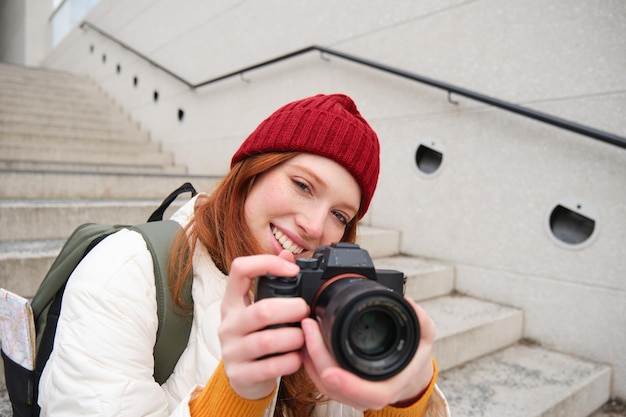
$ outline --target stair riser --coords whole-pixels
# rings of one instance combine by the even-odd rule
[[[15,134],[40,136],[45,135],[76,138],[95,139],[108,139],[131,138],[141,140],[149,139],[149,134],[143,131],[127,129],[101,128],[95,128],[91,129],[78,127],[74,128],[70,127],[54,126],[42,126],[14,124],[0,124],[0,134],[5,135],[11,135]]]
[[[94,83],[87,77],[67,73],[48,70],[19,67],[14,67],[2,65],[0,73],[0,82],[11,84],[25,84],[42,86],[46,87],[63,88],[67,87],[76,88],[94,88]]]
[[[454,266],[431,262],[417,258],[402,256],[392,256],[394,257],[372,258],[376,269],[398,270],[404,273],[406,277],[405,294],[408,297],[418,302],[450,294],[454,290],[455,270]],[[361,246],[365,249],[368,247]]]
[[[102,99],[108,97],[103,93],[94,85],[74,85],[66,84],[65,89],[61,86],[56,86],[34,85],[22,82],[17,83],[3,82],[0,79],[0,95],[6,97],[25,97],[32,98],[41,97],[47,100],[52,100],[56,97],[57,100],[75,99],[89,101]]]
[[[520,310],[516,313],[487,323],[477,328],[473,328],[447,337],[436,339],[433,349],[433,354],[437,359],[437,363],[442,371],[447,370],[513,344],[521,339],[523,334],[523,315]]]
[[[449,269],[441,269],[426,273],[415,275],[408,275],[405,291],[406,296],[418,302],[449,294],[454,290],[454,274],[453,267]]]
[[[187,171],[185,166],[174,165],[158,166],[139,166],[135,164],[130,165],[99,163],[92,163],[88,164],[84,163],[53,162],[49,161],[32,161],[0,160],[0,169],[21,171],[26,170],[34,170],[39,171],[43,170],[58,171],[86,172],[89,173],[117,173],[148,174],[163,174],[184,175]]]
[[[47,102],[42,102],[39,100],[25,100],[0,96],[0,112],[5,116],[28,116],[34,114],[50,115],[55,116],[57,115],[67,117],[80,115],[81,117],[96,118],[109,118],[128,119],[131,117],[124,113],[121,108],[107,100],[103,101],[94,101],[92,104],[76,102],[62,102],[58,101],[51,105]]]
[[[395,255],[399,253],[400,245],[399,233],[397,231],[369,230],[363,227],[358,231],[357,242],[362,248],[366,249],[372,258],[378,258]]]
[[[42,109],[48,107],[54,107],[74,110],[81,113],[84,109],[93,112],[97,112],[104,111],[108,113],[115,109],[114,103],[103,98],[98,97],[84,98],[77,96],[30,96],[26,95],[20,96],[12,96],[0,95],[0,104],[2,107],[7,106],[30,106],[36,109]]]
[[[43,206],[30,203],[11,205],[5,203],[0,208],[0,242],[14,241],[48,239],[66,239],[76,227],[82,224],[90,222],[118,224],[133,224],[145,222],[149,216],[160,203],[160,201],[148,201],[146,202],[137,202],[85,205],[78,202],[74,204],[62,202]],[[166,216],[170,216],[178,205],[176,204],[171,207]]]
[[[56,255],[22,258],[13,258],[0,260],[0,287],[4,288],[29,299],[33,297],[45,275],[56,257]]]
[[[68,100],[41,100],[32,98],[0,96],[0,109],[7,108],[13,108],[17,109],[24,108],[28,108],[32,111],[37,112],[44,112],[50,109],[54,109],[53,111],[86,113],[91,114],[106,114],[119,113],[121,109],[110,102],[105,102],[101,100],[82,101]]]
[[[557,404],[549,410],[541,414],[541,417],[560,417],[564,416],[573,417],[588,417],[601,406],[610,400],[608,394],[611,390],[611,370],[607,368],[604,372],[592,379],[587,383],[562,401]],[[620,415],[617,414],[610,417],[617,417]]]
[[[120,130],[137,130],[139,127],[138,123],[134,122],[127,118],[112,115],[101,117],[86,118],[81,115],[73,113],[62,114],[52,114],[40,113],[13,115],[5,112],[0,114],[0,124],[9,125],[25,125],[51,127],[49,126],[92,129],[107,129],[111,126],[118,126]]]
[[[0,134],[0,147],[29,148],[42,148],[55,149],[62,148],[68,151],[73,150],[97,152],[104,152],[108,151],[117,152],[160,152],[160,144],[156,142],[139,141],[129,140],[92,140],[81,138],[76,138],[47,136],[11,135],[6,135]]]
[[[33,77],[24,77],[9,75],[2,73],[0,76],[0,87],[5,91],[21,90],[36,91],[40,90],[44,92],[61,90],[73,92],[77,92],[92,91],[98,88],[95,84],[90,81],[78,78],[76,79],[45,79]]]
[[[218,178],[192,177],[151,177],[127,175],[92,175],[84,173],[78,174],[62,174],[30,172],[21,173],[15,172],[0,172],[0,181],[3,185],[0,189],[0,198],[5,199],[61,200],[80,199],[162,199],[170,192],[185,182],[191,182],[199,192],[213,190],[219,180]]]
[[[102,163],[136,165],[170,165],[174,162],[172,155],[168,153],[150,153],[146,152],[136,153],[110,152],[111,151],[95,153],[88,151],[84,151],[60,149],[19,148],[4,146],[0,146],[0,157],[4,160],[20,160],[43,161],[69,162],[86,163]]]
[[[58,134],[45,133],[44,131],[36,132],[4,132],[0,131],[0,143],[25,145],[30,141],[34,143],[53,143],[57,141],[61,143],[65,141],[77,143],[86,142],[87,144],[95,142],[101,142],[105,145],[109,143],[113,145],[126,142],[131,142],[140,145],[147,145],[147,150],[152,146],[151,139],[145,136],[139,137],[133,133],[129,134],[123,134],[111,137],[106,137],[101,135],[93,134],[88,137],[78,135]],[[160,150],[160,144],[156,147]]]

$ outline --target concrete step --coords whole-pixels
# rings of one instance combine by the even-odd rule
[[[28,71],[28,69],[22,69],[18,71],[8,72],[3,65],[0,69],[0,95],[14,95],[16,91],[24,91],[30,94],[34,91],[40,91],[44,94],[49,94],[50,91],[56,91],[63,90],[72,93],[80,94],[86,91],[101,90],[93,81],[86,77],[59,72],[42,70]]]
[[[94,84],[90,85],[81,85],[74,83],[66,83],[63,85],[37,85],[21,81],[21,82],[2,81],[0,76],[0,87],[2,92],[0,95],[8,97],[12,96],[16,96],[35,98],[39,97],[47,101],[52,100],[55,98],[60,101],[94,101],[96,102],[107,96]],[[95,91],[99,94],[94,95]]]
[[[57,71],[41,70],[30,70],[22,67],[21,69],[12,71],[3,66],[0,69],[0,87],[3,95],[13,95],[22,91],[29,94],[38,93],[45,95],[57,92],[62,95],[88,95],[93,91],[103,91],[94,82],[87,77]]]
[[[24,82],[37,83],[40,85],[59,85],[64,83],[75,84],[91,84],[91,82],[87,77],[67,72],[45,68],[37,67],[29,67],[4,63],[0,63],[0,79],[14,80],[16,82]]]
[[[0,125],[0,142],[10,144],[21,144],[31,142],[52,147],[59,145],[75,145],[79,148],[83,148],[88,147],[95,142],[101,142],[105,146],[108,144],[114,145],[120,142],[127,142],[141,144],[145,145],[149,148],[154,146],[149,134],[143,133],[139,134],[137,129],[126,129],[119,135],[112,136],[110,135],[98,134],[98,130],[91,130],[92,134],[88,136],[82,136],[79,134],[69,134],[66,132],[62,134],[46,129],[40,129],[34,130],[24,126],[18,129],[12,129],[6,128],[4,132]],[[162,149],[159,144],[155,149]],[[82,141],[87,143],[81,145]]]
[[[398,255],[398,256],[375,258],[373,260],[376,269],[392,269],[401,271],[407,276],[407,280],[405,288],[405,294],[418,302],[446,295],[452,293],[454,289],[455,271],[454,266],[438,262],[427,260],[422,258]]]
[[[7,289],[30,299],[34,296],[40,284],[65,242],[65,238],[55,240],[46,240],[19,242],[0,242],[0,287]]]
[[[34,161],[12,160],[4,160],[0,159],[0,170],[31,171],[69,171],[87,173],[100,173],[155,174],[170,174],[181,175],[186,174],[187,170],[186,166],[176,165],[146,165],[126,164],[102,162],[96,163],[56,161]]]
[[[161,144],[156,142],[144,140],[125,139],[122,137],[113,139],[99,140],[76,137],[71,137],[43,135],[12,135],[0,133],[0,147],[5,146],[10,147],[39,148],[37,149],[45,148],[88,151],[93,152],[104,152],[108,150],[119,152],[157,152],[161,151]]]
[[[9,126],[22,125],[30,126],[59,127],[81,128],[88,129],[109,129],[113,126],[116,126],[116,130],[126,130],[135,131],[139,130],[139,124],[122,115],[111,112],[107,114],[100,115],[95,113],[86,117],[82,112],[80,113],[70,111],[62,112],[57,111],[55,112],[44,111],[38,108],[31,107],[28,111],[14,108],[7,112],[4,111],[0,112],[0,124]]]
[[[107,114],[121,111],[119,107],[110,99],[103,97],[92,98],[88,100],[76,100],[60,99],[56,100],[52,97],[43,97],[39,98],[35,96],[25,95],[4,95],[0,94],[0,109],[9,108],[14,108],[18,109],[25,108],[30,108],[30,111],[42,112],[49,108],[53,108],[53,111],[74,112],[93,114],[99,114],[97,113]]]
[[[38,171],[0,171],[0,199],[25,200],[49,200],[83,199],[87,200],[106,199],[162,199],[172,190],[186,182],[191,182],[199,192],[212,190],[221,178],[215,177],[180,175],[154,175],[118,173],[62,172]]]
[[[44,148],[33,146],[24,146],[0,145],[0,160],[9,161],[35,161],[48,162],[109,164],[146,166],[173,165],[173,154],[166,152],[136,150],[132,151],[110,150],[95,152],[88,150],[60,148]]]
[[[95,105],[90,108],[85,106],[81,107],[82,103],[58,103],[53,106],[43,105],[37,101],[22,99],[16,97],[0,96],[0,115],[9,118],[30,117],[34,115],[41,117],[59,118],[78,117],[99,120],[130,120],[129,115],[125,114],[120,107],[115,104],[112,100],[106,99]]]
[[[523,312],[518,309],[457,294],[454,294],[420,302],[421,306],[426,310],[437,326],[437,335],[433,350],[434,355],[441,370],[447,370],[487,354],[515,343],[521,339],[523,334]]]
[[[27,124],[7,122],[0,124],[0,134],[7,135],[27,135],[40,136],[44,135],[81,138],[96,140],[97,139],[105,140],[123,138],[137,138],[137,140],[145,140],[150,138],[149,132],[127,127],[119,127],[114,125],[108,126],[70,126],[34,124]]]
[[[93,104],[98,105],[106,103],[111,103],[114,101],[95,85],[76,88],[72,85],[48,87],[41,87],[29,84],[18,84],[8,85],[0,83],[1,90],[0,95],[0,101],[7,102],[13,101],[17,99],[22,100],[29,100],[35,102],[39,101],[49,103],[61,102],[66,103],[78,102],[86,104]]]
[[[389,230],[367,226],[359,226],[357,233],[357,242],[363,249],[367,250],[371,258],[378,258],[397,255],[400,251],[400,232],[393,230]]]
[[[531,345],[517,344],[450,370],[441,373],[438,384],[448,399],[454,417],[489,417],[496,416],[519,417],[587,417],[607,402],[611,383],[611,371],[609,367]]]
[[[145,221],[162,200],[157,200],[0,200],[0,242],[17,241],[62,239],[67,237],[78,226],[84,223],[91,222],[121,224],[133,224]]]

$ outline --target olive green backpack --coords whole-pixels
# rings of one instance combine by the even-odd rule
[[[181,193],[190,192],[195,197],[196,191],[190,183],[186,183],[170,194],[150,217],[147,223],[136,225],[110,225],[90,223],[79,226],[67,240],[41,284],[31,302],[34,317],[36,336],[36,358],[35,369],[30,371],[15,363],[2,352],[4,363],[7,389],[12,404],[14,417],[30,416],[38,416],[40,411],[37,402],[38,385],[41,374],[52,350],[66,282],[83,257],[101,241],[108,236],[124,228],[139,232],[144,238],[153,259],[157,302],[158,330],[154,353],[155,366],[154,377],[159,384],[165,382],[172,372],[188,341],[192,322],[192,313],[180,314],[176,307],[170,290],[169,277],[169,263],[172,244],[182,229],[177,222],[170,220],[162,220],[164,212]],[[183,288],[182,298],[188,303],[192,304],[191,291],[191,272],[187,277],[187,284]]]

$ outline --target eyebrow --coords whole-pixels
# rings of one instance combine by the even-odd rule
[[[308,175],[312,176],[315,181],[319,183],[324,187],[328,187],[328,184],[317,175],[314,170],[311,169],[307,166],[303,164],[299,163],[295,163],[294,166],[305,171]]]

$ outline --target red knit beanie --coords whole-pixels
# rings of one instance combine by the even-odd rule
[[[374,193],[379,175],[379,158],[380,150],[377,135],[361,115],[352,99],[342,94],[325,95],[321,94],[290,103],[280,108],[261,123],[243,143],[232,158],[231,166],[247,157],[268,152],[287,152],[292,151],[312,153],[334,160],[346,168],[360,185],[362,195],[359,218],[366,213]]]

